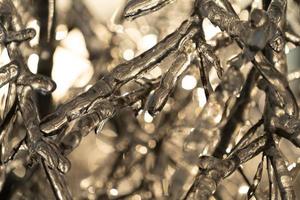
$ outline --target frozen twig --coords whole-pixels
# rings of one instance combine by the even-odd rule
[[[154,12],[162,8],[166,5],[176,0],[129,0],[129,1],[126,5],[123,16],[128,19],[134,19],[141,16],[146,15],[150,13]]]
[[[286,163],[282,156],[282,154],[273,144],[266,152],[268,156],[270,159],[274,172],[279,189],[280,193],[282,199],[287,200],[295,200],[296,198],[295,192],[293,188],[293,183],[292,178],[290,175],[290,173],[287,168]]]
[[[238,168],[239,166],[260,153],[266,148],[267,140],[267,136],[263,136],[258,138],[252,142],[248,145],[237,151],[229,157],[223,160],[218,159],[213,157],[205,156],[200,157],[199,162],[199,174],[196,178],[191,188],[188,192],[185,199],[191,200],[198,199],[204,200],[207,199],[216,191],[218,183],[224,178],[228,176]]]
[[[114,68],[111,73],[105,76],[101,79],[95,84],[86,92],[80,95],[73,99],[69,102],[59,107],[56,112],[52,114],[46,118],[41,126],[41,128],[44,132],[49,133],[60,128],[69,121],[73,120],[77,118],[84,113],[95,100],[111,95],[117,88],[131,80],[136,78],[143,73],[151,69],[160,62],[173,51],[178,48],[182,40],[184,40],[185,36],[190,30],[197,22],[197,17],[193,17],[183,23],[178,29],[156,45],[155,46],[139,56],[125,63],[123,63]]]

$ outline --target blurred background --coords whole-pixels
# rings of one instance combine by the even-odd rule
[[[66,176],[66,180],[75,199],[129,199],[134,200],[179,198],[189,187],[198,170],[196,164],[188,161],[188,156],[184,151],[184,139],[195,125],[195,120],[206,102],[204,90],[201,84],[197,66],[191,65],[178,82],[176,89],[172,94],[162,112],[154,118],[147,112],[136,112],[129,108],[118,112],[115,117],[106,123],[100,134],[91,133],[83,138],[79,146],[67,156],[72,162],[71,170]],[[65,0],[56,2],[54,22],[51,32],[51,40],[47,41],[47,30],[48,4],[44,1],[33,0],[19,1],[14,1],[18,8],[24,11],[22,18],[27,27],[31,27],[37,30],[37,35],[30,43],[30,48],[23,48],[30,71],[52,77],[58,87],[51,96],[38,96],[40,116],[44,116],[54,111],[56,107],[82,92],[86,91],[95,81],[111,71],[118,64],[129,60],[152,47],[167,35],[175,30],[190,14],[194,0],[179,0],[154,13],[137,19],[133,21],[123,21],[121,16],[126,0]],[[6,184],[2,193],[6,199],[54,199],[53,194],[44,174],[36,167],[27,171],[20,167],[13,171],[13,175]],[[262,156],[258,156],[243,166],[246,178],[236,172],[222,182],[214,198],[227,200],[245,199],[249,188],[246,180],[252,180]],[[264,101],[264,93],[258,91],[251,105],[248,121],[235,133],[236,139],[228,149],[228,153],[235,143],[253,124],[262,114]],[[300,151],[284,140],[281,144],[281,149],[289,162],[289,170],[295,172],[295,188],[300,187],[300,180],[296,175],[299,169],[298,162]],[[289,72],[294,72],[300,70],[300,49],[287,42],[285,49],[288,57]],[[299,6],[289,0],[287,16],[295,33],[300,33],[300,13]],[[233,6],[242,19],[247,19],[249,15],[249,5],[261,6],[261,1],[241,0],[232,0]],[[226,67],[226,61],[239,52],[237,45],[232,44],[216,52],[221,59],[222,66]],[[206,19],[203,24],[206,39],[212,43],[214,36],[221,31]],[[149,73],[149,78],[158,78],[169,68],[171,58],[165,61]],[[209,154],[211,143],[215,138],[203,137],[203,151],[202,155]],[[266,169],[263,173],[263,180],[257,189],[261,193],[267,191],[268,182]],[[295,79],[290,83],[298,100],[300,100],[299,80]],[[215,70],[211,69],[209,75],[213,88],[217,86],[219,81]],[[0,64],[4,65],[9,61],[6,50],[2,49]],[[1,88],[1,98],[5,100],[9,86]],[[129,86],[122,89],[124,93],[130,90]],[[10,136],[17,138],[21,136]]]

